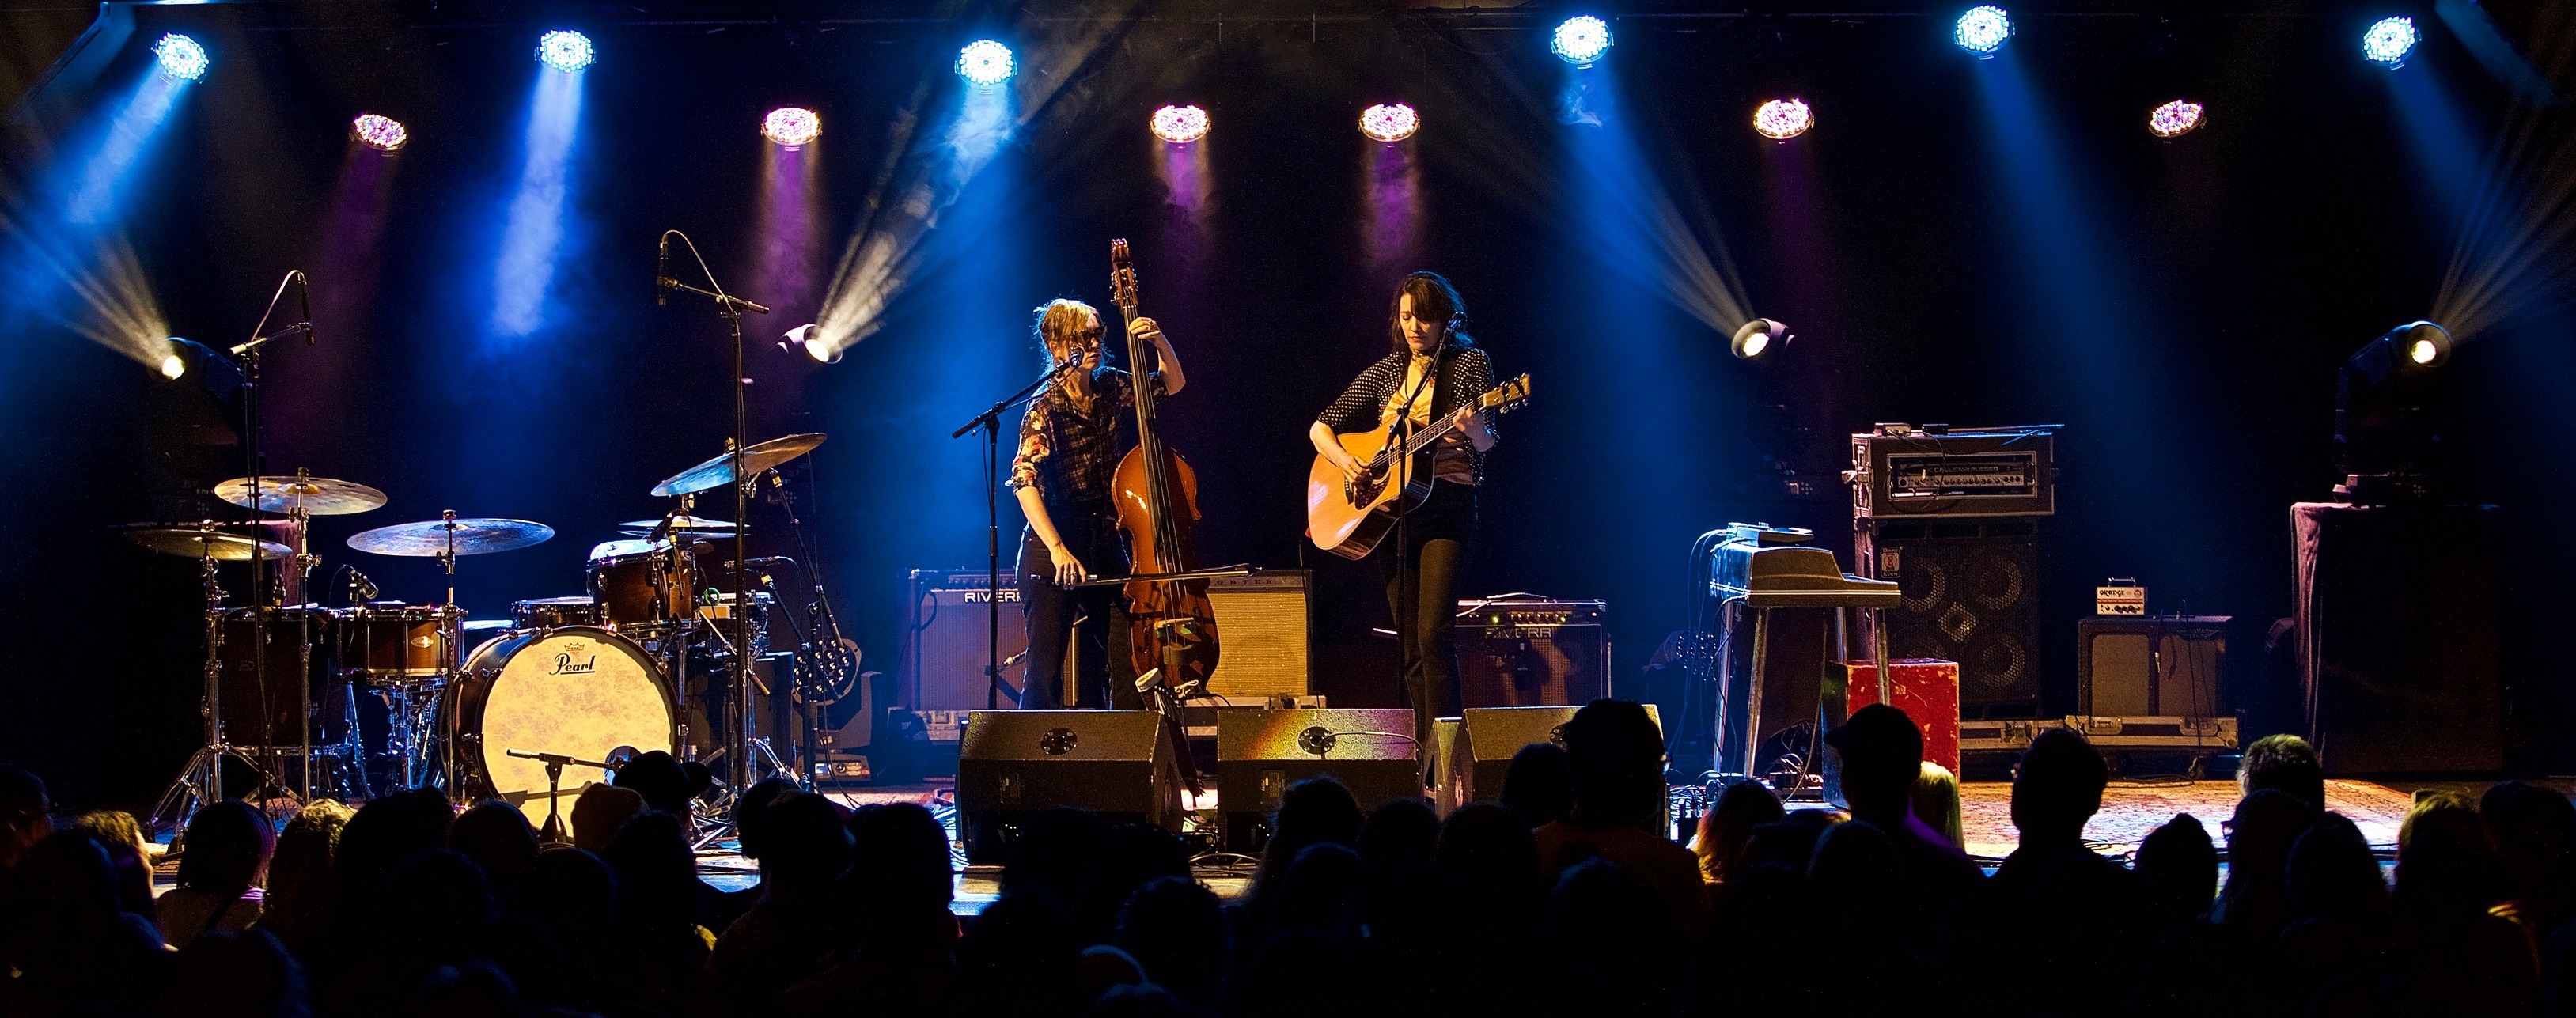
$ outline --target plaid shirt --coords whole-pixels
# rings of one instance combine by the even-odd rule
[[[1088,413],[1075,406],[1067,386],[1053,385],[1031,402],[1022,422],[1017,452],[1012,463],[1009,485],[1014,488],[1035,487],[1046,504],[1065,506],[1103,505],[1109,501],[1118,458],[1117,427],[1121,410],[1133,406],[1132,380],[1127,372],[1105,367],[1092,375],[1094,398]]]

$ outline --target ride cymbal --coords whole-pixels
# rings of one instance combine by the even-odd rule
[[[214,493],[218,498],[236,505],[277,512],[286,512],[301,507],[308,515],[342,515],[364,512],[386,505],[387,497],[376,489],[349,481],[299,476],[260,476],[257,498],[252,495],[253,478],[245,477],[224,481],[215,486]]]
[[[671,497],[719,487],[733,480],[733,454],[728,451],[679,473],[653,488],[650,493],[656,497]],[[787,436],[751,445],[742,454],[744,472],[754,475],[802,456],[824,442],[827,435],[818,432]]]
[[[541,543],[554,536],[554,529],[541,523],[507,518],[468,518],[448,520],[433,520],[378,528],[350,536],[346,543],[353,549],[377,554],[406,557],[433,557],[450,553],[459,556],[476,555],[514,550]]]

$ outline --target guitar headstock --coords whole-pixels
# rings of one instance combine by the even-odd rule
[[[1137,285],[1128,241],[1122,237],[1112,240],[1111,258],[1113,291],[1115,303],[1128,312],[1132,312],[1137,305]]]
[[[1531,381],[1529,374],[1525,372],[1516,378],[1492,389],[1477,398],[1474,404],[1481,410],[1493,410],[1500,412],[1515,410],[1525,405],[1529,397]]]

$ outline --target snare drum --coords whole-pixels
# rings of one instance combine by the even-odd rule
[[[515,629],[547,629],[574,626],[602,626],[605,622],[599,603],[590,597],[557,597],[514,601],[511,606]]]
[[[541,761],[511,757],[506,751],[544,752],[604,762],[623,747],[638,752],[673,749],[674,699],[658,663],[633,641],[601,628],[575,626],[550,630],[514,631],[485,643],[470,654],[443,699],[450,794],[467,803],[496,796],[519,807],[533,825],[542,825],[548,813],[546,768]],[[561,776],[562,815],[569,821],[572,798],[607,775],[596,769],[568,767]]]
[[[663,541],[620,540],[601,543],[593,549],[588,565],[591,592],[601,607],[606,626],[613,628],[686,626],[695,624],[694,601],[700,578],[693,558],[687,550]]]
[[[400,602],[372,602],[365,606],[337,611],[339,664],[344,673],[372,684],[436,679],[452,671],[455,623],[462,613],[440,606],[410,606]]]

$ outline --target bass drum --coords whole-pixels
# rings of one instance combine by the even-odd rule
[[[539,631],[512,631],[480,645],[464,662],[458,679],[447,687],[443,706],[448,725],[449,790],[465,803],[497,797],[519,807],[533,825],[542,826],[548,813],[546,767],[540,761],[507,756],[509,750],[558,754],[607,763],[622,749],[635,753],[673,750],[674,697],[657,661],[633,641],[601,628],[578,626]],[[574,797],[607,776],[599,769],[567,766],[560,779],[561,815],[568,826]]]

